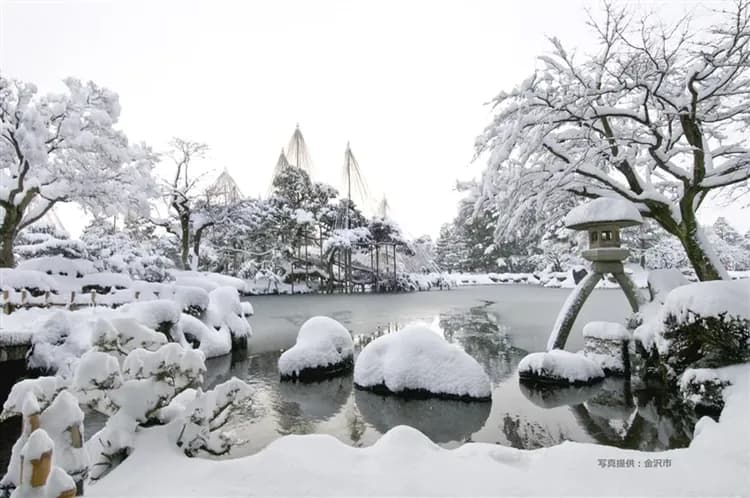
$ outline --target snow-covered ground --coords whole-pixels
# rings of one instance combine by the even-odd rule
[[[565,442],[555,447],[526,451],[491,444],[471,443],[452,450],[441,449],[416,430],[405,426],[395,427],[369,448],[352,448],[327,435],[286,436],[272,443],[258,454],[233,460],[217,461],[186,457],[170,440],[171,427],[158,427],[142,430],[137,434],[134,453],[103,480],[87,489],[87,496],[245,496],[249,494],[261,496],[542,496],[745,496],[750,488],[750,426],[746,423],[750,405],[750,368],[744,366],[732,373],[734,384],[726,390],[726,405],[718,423],[704,416],[698,424],[695,437],[689,448],[649,453],[591,444]]]

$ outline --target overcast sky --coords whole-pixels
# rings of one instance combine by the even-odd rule
[[[474,139],[490,119],[485,103],[501,90],[512,88],[534,70],[536,56],[548,50],[547,35],[557,35],[567,44],[584,50],[590,40],[583,26],[585,4],[597,8],[598,4],[576,0],[554,1],[261,1],[36,1],[0,0],[0,69],[7,75],[36,83],[44,91],[61,89],[61,79],[69,75],[101,84],[119,93],[122,107],[121,126],[132,140],[143,141],[162,151],[172,135],[208,143],[212,151],[204,166],[218,172],[227,167],[246,195],[266,194],[276,158],[299,122],[314,162],[313,178],[340,187],[345,146],[349,140],[375,200],[387,194],[393,215],[410,235],[437,234],[440,225],[455,216],[455,179],[476,176],[482,164],[471,165]],[[676,16],[696,7],[694,2],[675,1],[658,5],[664,16]],[[724,212],[741,231],[750,228],[750,220],[735,206]],[[71,233],[80,230],[81,218],[65,208],[61,213]],[[712,222],[719,210],[706,210],[703,221]]]

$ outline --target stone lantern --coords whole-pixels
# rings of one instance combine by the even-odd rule
[[[642,224],[643,220],[636,206],[627,200],[610,198],[599,198],[574,208],[565,218],[566,228],[588,232],[589,249],[582,251],[582,256],[592,263],[592,271],[580,281],[566,302],[557,319],[548,343],[548,349],[563,349],[571,328],[582,306],[599,281],[607,274],[612,274],[625,294],[633,310],[638,311],[638,299],[634,284],[625,273],[623,263],[629,255],[628,249],[621,247],[620,229]]]

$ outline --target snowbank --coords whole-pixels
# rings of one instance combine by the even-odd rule
[[[603,379],[604,375],[602,368],[593,361],[581,355],[558,349],[554,349],[547,352],[539,352],[530,354],[523,358],[519,364],[518,369],[519,377],[523,380],[530,380],[542,382],[570,384],[590,384]]]
[[[260,496],[513,496],[609,496],[613,494],[633,496],[737,496],[746,494],[750,486],[750,428],[746,421],[750,409],[749,372],[747,368],[737,380],[742,382],[727,388],[727,403],[718,423],[706,417],[699,421],[694,439],[688,448],[648,453],[593,444],[566,442],[553,447],[534,450],[520,450],[493,444],[471,443],[452,450],[442,449],[415,429],[404,426],[394,427],[373,445],[365,448],[353,448],[328,435],[283,436],[257,454],[237,459],[220,461],[186,457],[168,440],[169,427],[159,427],[141,430],[135,436],[136,451],[107,477],[87,490],[87,496],[245,496],[249,490]]]
[[[354,377],[355,386],[359,388],[398,394],[423,396],[428,395],[450,398],[489,400],[491,395],[491,387],[489,378],[478,362],[456,345],[448,343],[443,337],[424,324],[412,324],[399,331],[378,338],[369,343],[361,352],[355,364]]]
[[[302,379],[323,378],[342,373],[352,368],[354,347],[350,333],[344,326],[334,319],[323,316],[317,316],[309,319],[300,328],[295,345],[280,356],[278,366],[282,379],[288,378],[292,379],[297,378]]]

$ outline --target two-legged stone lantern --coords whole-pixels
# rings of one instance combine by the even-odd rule
[[[599,198],[575,208],[565,217],[566,228],[588,231],[589,249],[582,252],[583,257],[592,262],[592,271],[581,280],[566,301],[557,318],[547,345],[547,350],[564,348],[571,329],[582,306],[597,284],[608,273],[612,274],[627,297],[633,311],[638,311],[639,302],[634,284],[625,273],[623,263],[629,255],[628,249],[621,247],[620,236],[620,228],[642,224],[643,220],[636,206],[632,203],[623,199]]]

